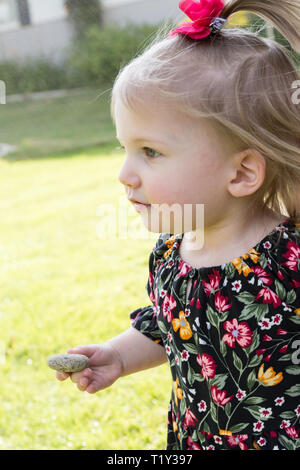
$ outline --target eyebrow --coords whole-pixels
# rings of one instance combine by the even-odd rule
[[[156,138],[146,137],[143,137],[139,138],[133,139],[133,142],[143,142],[141,141],[153,142],[161,144],[166,144],[167,142],[160,141],[155,139]],[[121,142],[120,138],[116,135],[116,138]]]

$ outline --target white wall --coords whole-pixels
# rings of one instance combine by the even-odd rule
[[[121,5],[124,5],[130,3],[137,3],[141,1],[142,0],[102,0],[102,3],[103,7],[113,7]]]
[[[30,11],[30,15],[32,24],[39,24],[44,22],[48,22],[62,19],[66,17],[67,13],[64,7],[64,0],[28,0],[29,7]]]

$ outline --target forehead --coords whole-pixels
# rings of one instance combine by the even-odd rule
[[[195,121],[185,115],[175,106],[169,103],[162,102],[157,99],[152,100],[143,100],[143,102],[137,102],[134,106],[130,106],[119,98],[115,102],[115,123],[118,136],[122,139],[123,136],[129,139],[136,140],[141,135],[154,135],[157,139],[161,137],[177,142],[183,137],[188,138],[195,129]]]

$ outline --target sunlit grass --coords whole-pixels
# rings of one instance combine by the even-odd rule
[[[149,238],[121,240],[112,235],[109,239],[99,239],[97,235],[97,210],[101,204],[114,204],[124,193],[117,179],[122,157],[115,153],[90,151],[73,156],[9,163],[0,160],[1,183],[0,194],[1,230],[0,235],[0,326],[1,330],[0,355],[1,404],[0,411],[0,449],[165,449],[167,413],[171,382],[171,376],[167,365],[120,379],[110,388],[93,395],[79,391],[71,381],[57,382],[54,372],[47,367],[46,360],[49,355],[64,352],[71,346],[103,342],[129,328],[129,312],[150,302],[145,289],[148,272],[148,257],[156,238],[154,233]],[[135,213],[132,220],[140,217]]]

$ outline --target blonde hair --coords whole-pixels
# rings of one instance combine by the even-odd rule
[[[119,95],[130,108],[135,109],[140,105],[145,107],[146,91],[168,103],[178,107],[178,111],[200,119],[205,118],[230,139],[239,142],[241,148],[251,148],[260,152],[266,160],[266,172],[264,182],[257,192],[252,196],[254,204],[258,203],[278,213],[284,213],[298,225],[300,220],[300,105],[295,98],[295,89],[299,84],[300,76],[286,48],[273,40],[245,29],[225,27],[218,33],[196,41],[184,35],[168,37],[164,25],[147,47],[128,64],[120,70],[112,89],[111,104],[111,115],[115,122],[114,110],[116,100]],[[300,0],[229,0],[219,16],[227,19],[234,13],[244,10],[255,14],[271,22],[289,42],[296,52],[300,52]]]

